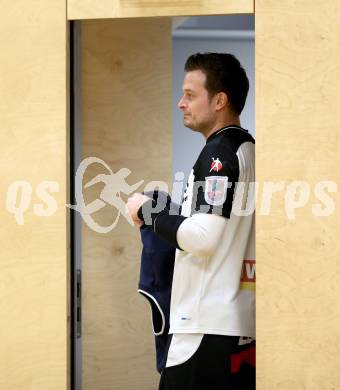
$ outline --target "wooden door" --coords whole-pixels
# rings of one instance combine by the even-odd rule
[[[68,165],[69,146],[68,141],[67,38],[66,2],[58,0],[38,0],[34,1],[1,1],[0,26],[0,135],[1,139],[0,168],[1,181],[0,206],[1,221],[0,228],[1,245],[0,262],[0,388],[5,390],[65,390],[68,385],[69,336],[68,332],[69,314],[68,302],[69,282],[69,217],[64,203],[68,203]]]
[[[167,18],[120,19],[85,21],[81,23],[81,117],[83,158],[94,156],[105,161],[115,173],[127,167],[131,172],[126,181],[131,185],[143,180],[140,192],[150,180],[161,180],[170,184],[172,168],[171,111],[171,20]],[[109,234],[100,234],[83,223],[83,237],[83,390],[156,389],[160,377],[155,369],[154,339],[152,333],[148,303],[137,293],[141,250],[139,230],[133,227],[121,216],[116,227]],[[117,216],[117,209],[108,205],[92,216],[103,227],[112,224]],[[109,173],[97,164],[90,167],[85,183],[99,173]],[[103,186],[99,184],[86,191],[88,201],[98,197]],[[128,195],[121,194],[124,201]]]
[[[331,0],[321,1],[294,1],[256,0],[256,127],[257,141],[256,152],[257,178],[263,196],[263,182],[283,183],[282,189],[273,195],[270,215],[261,215],[261,194],[257,207],[256,243],[257,257],[257,383],[260,390],[285,389],[336,389],[340,387],[340,360],[339,356],[340,336],[340,297],[339,192],[333,192],[340,183],[340,139],[339,135],[340,111],[339,97],[340,81],[340,3]],[[305,205],[291,212],[291,201],[294,188],[306,188],[304,200],[298,190],[295,198]],[[325,203],[320,201],[316,186],[322,181],[330,181],[323,191],[332,200]],[[314,215],[320,205],[323,216]]]

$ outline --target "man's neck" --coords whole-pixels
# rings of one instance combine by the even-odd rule
[[[208,139],[210,135],[211,135],[220,129],[229,126],[234,125],[241,126],[239,117],[235,117],[229,120],[221,121],[220,121],[215,124],[212,129],[210,129],[208,133],[204,134],[205,139]]]

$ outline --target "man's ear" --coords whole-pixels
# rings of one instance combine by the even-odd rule
[[[220,92],[215,95],[216,109],[218,111],[222,110],[225,107],[229,105],[229,100],[227,94],[224,92]]]

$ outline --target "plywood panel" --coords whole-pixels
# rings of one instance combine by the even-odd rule
[[[132,171],[126,181],[131,185],[141,180],[145,181],[141,188],[151,180],[171,181],[171,162],[171,21],[166,18],[149,19],[85,21],[81,23],[82,127],[83,157],[95,156],[105,161],[115,173],[124,167]],[[157,388],[159,377],[155,370],[154,341],[151,331],[150,316],[148,304],[137,292],[137,287],[140,263],[141,245],[138,228],[132,228],[121,215],[117,226],[108,234],[97,233],[84,224],[83,229],[83,371],[84,390],[128,390],[132,389],[149,390]],[[113,223],[118,214],[113,206],[108,205],[94,214],[94,219],[104,227]],[[98,173],[108,174],[106,169],[97,164],[89,167],[84,184]],[[98,184],[87,189],[85,196],[88,201],[95,199],[103,188],[103,184]],[[122,199],[126,200],[128,196],[121,193]]]
[[[0,172],[2,188],[0,194],[1,235],[0,268],[0,389],[9,390],[67,390],[67,378],[68,356],[67,339],[68,246],[67,215],[65,205],[67,201],[67,109],[66,50],[67,46],[66,17],[66,2],[55,0],[49,1],[37,0],[33,1],[1,1],[0,27],[0,112],[1,134]],[[47,190],[54,199],[50,199],[51,216],[39,216],[33,206],[40,203],[43,210],[47,209],[46,201],[42,200],[36,191],[42,181],[53,181],[55,193]],[[19,189],[16,200],[10,196],[6,199],[7,191],[14,181],[26,181],[26,193]],[[6,201],[13,201],[12,207],[24,207],[21,224],[17,223],[15,216],[6,209]],[[24,193],[28,194],[26,208],[23,203]]]
[[[289,390],[340,389],[340,256],[339,193],[326,193],[334,201],[335,211],[328,216],[314,216],[312,209],[313,204],[322,204],[314,192],[317,182],[328,180],[340,185],[340,106],[339,102],[340,78],[340,3],[331,0],[321,1],[294,1],[256,0],[256,105],[257,159],[257,179],[262,185],[264,181],[285,182],[284,190],[274,195],[271,210],[268,216],[261,215],[258,203],[257,232],[257,343],[258,388],[262,390],[285,389]],[[288,184],[296,180],[304,181],[311,191],[305,206],[296,210],[294,219],[288,219],[285,205],[289,206],[285,196]]]
[[[254,7],[253,0],[229,0],[225,1],[217,0],[128,0],[104,0],[100,1],[90,0],[68,0],[68,20],[83,19],[108,18],[142,17],[159,16],[196,15],[232,14],[243,13],[254,13]]]

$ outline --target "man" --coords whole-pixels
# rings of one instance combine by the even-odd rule
[[[254,148],[255,141],[247,131],[241,127],[239,118],[244,106],[249,87],[247,76],[237,59],[232,54],[212,53],[198,53],[189,57],[185,65],[185,75],[183,85],[183,95],[178,104],[183,113],[184,126],[202,134],[206,140],[206,144],[200,154],[190,174],[181,208],[181,215],[173,215],[168,209],[154,213],[155,202],[140,194],[134,194],[128,201],[127,206],[131,216],[137,225],[143,224],[146,215],[152,216],[150,226],[158,235],[177,247],[171,299],[169,347],[166,366],[161,375],[160,390],[235,389],[255,389],[255,286],[254,213],[243,210],[249,202],[248,191],[255,179]]]

